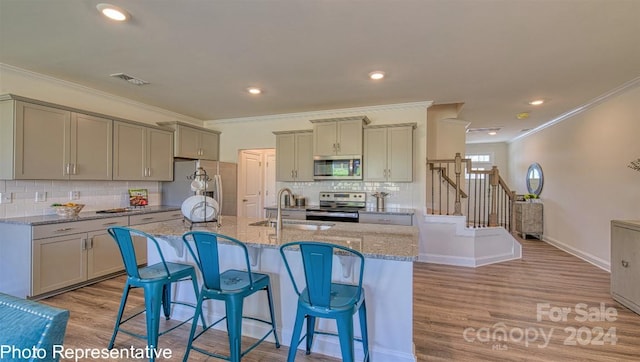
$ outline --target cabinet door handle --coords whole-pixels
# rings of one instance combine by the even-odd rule
[[[118,224],[118,222],[109,222],[107,223],[103,223],[103,226],[107,226],[114,225]]]
[[[87,240],[86,238],[82,238],[81,241],[81,249],[82,251],[87,250]]]
[[[293,177],[297,178],[298,177],[298,173],[296,169],[295,172],[295,176]]]
[[[622,260],[621,263],[624,268],[627,268],[629,266],[629,262],[624,260]]]
[[[337,151],[340,152],[341,146],[340,148],[340,143],[337,143]]]
[[[291,170],[291,178],[294,178],[294,170]]]
[[[62,174],[69,175],[70,169],[70,165],[71,164],[67,163],[64,168],[63,172],[64,173]]]
[[[333,151],[335,152],[337,150],[336,147],[336,143],[334,143],[333,146]]]
[[[389,169],[387,169],[387,177],[391,177],[391,170]]]
[[[62,228],[54,230],[57,232],[62,232],[71,230],[74,228],[68,227],[66,228]]]
[[[76,165],[74,162],[72,165],[72,174],[75,175],[76,175]]]
[[[151,177],[152,175],[152,168],[148,168],[148,176]]]

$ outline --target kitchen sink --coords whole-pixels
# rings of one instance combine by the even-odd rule
[[[315,231],[320,230],[327,230],[331,228],[335,224],[327,223],[307,223],[299,221],[287,220],[283,220],[283,228],[291,229]],[[251,226],[270,226],[275,227],[275,220],[263,220],[249,224]]]
[[[292,223],[288,223],[284,222],[283,225],[284,228],[302,230],[326,230],[330,229],[333,225],[334,224],[312,224]]]
[[[275,226],[274,221],[266,220],[261,220],[263,221],[253,222],[255,223],[250,223],[249,226]]]

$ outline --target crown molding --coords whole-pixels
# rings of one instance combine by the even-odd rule
[[[262,121],[279,120],[283,120],[297,118],[307,118],[310,120],[320,118],[335,118],[343,116],[351,115],[355,113],[374,112],[396,110],[403,110],[419,108],[428,108],[433,105],[433,101],[416,102],[393,104],[347,108],[328,110],[304,112],[280,114],[276,115],[257,116],[249,117],[235,118],[204,121],[205,126],[230,123],[236,123]]]
[[[639,85],[640,85],[640,77],[637,77],[593,99],[588,102],[569,111],[543,124],[515,137],[508,141],[509,144],[533,135],[545,129],[593,108],[602,103]]]
[[[87,93],[113,101],[127,104],[150,111],[162,114],[167,116],[176,118],[197,125],[202,125],[203,121],[198,119],[174,112],[161,108],[132,100],[127,98],[118,96],[113,94],[97,90],[83,85],[27,70],[4,63],[0,63],[0,71],[12,72],[22,76],[37,80],[51,83],[80,92]]]

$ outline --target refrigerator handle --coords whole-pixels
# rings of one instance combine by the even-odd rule
[[[223,205],[222,183],[222,182],[220,174],[216,174],[215,176],[214,174],[214,191],[217,199],[219,210],[219,214],[221,213]]]

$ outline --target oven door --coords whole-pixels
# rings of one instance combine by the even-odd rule
[[[346,212],[340,211],[324,210],[318,209],[308,209],[306,212],[306,220],[326,221],[347,222],[359,222],[359,215],[357,211],[348,211]]]

